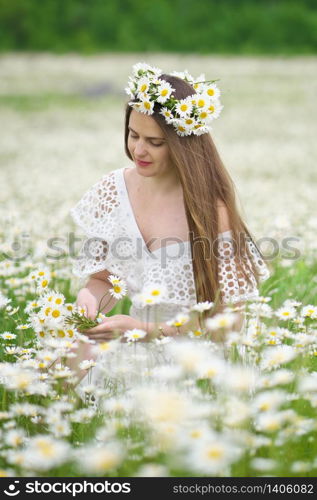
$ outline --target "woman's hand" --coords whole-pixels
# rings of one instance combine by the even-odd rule
[[[77,297],[76,304],[79,307],[83,308],[85,312],[85,316],[91,320],[95,320],[96,314],[98,309],[98,305],[96,297],[91,293],[89,289],[85,288],[82,288],[79,292]]]
[[[117,314],[109,317],[105,317],[102,322],[97,326],[89,329],[82,333],[86,334],[89,338],[98,342],[103,342],[115,339],[118,335],[122,337],[123,334],[128,330],[135,328],[142,329],[143,324],[138,320],[128,315]]]

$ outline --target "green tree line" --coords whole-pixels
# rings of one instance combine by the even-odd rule
[[[214,53],[261,54],[314,54],[317,49],[317,0],[140,0],[0,0],[0,51],[50,51],[60,53],[71,51],[87,53],[103,51],[144,52],[150,51]]]

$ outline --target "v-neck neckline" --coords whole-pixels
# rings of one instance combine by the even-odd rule
[[[127,204],[129,210],[130,218],[134,226],[136,232],[139,236],[145,249],[150,256],[155,254],[157,252],[162,250],[162,246],[152,251],[148,248],[144,238],[142,234],[136,219],[132,206],[128,191],[126,182],[125,180],[124,171],[134,167],[124,167],[120,169],[122,185],[124,192]],[[171,247],[177,245],[181,243],[187,245],[189,244],[189,240],[185,240],[185,241],[173,243],[164,247],[165,248]]]

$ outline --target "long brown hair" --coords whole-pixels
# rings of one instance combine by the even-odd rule
[[[218,241],[219,231],[218,209],[220,201],[224,204],[227,210],[234,247],[234,253],[239,282],[244,277],[249,284],[250,280],[248,273],[250,269],[258,282],[258,273],[251,258],[249,262],[246,257],[251,255],[246,244],[246,238],[254,242],[237,209],[235,191],[233,182],[220,157],[210,134],[206,133],[201,135],[179,136],[172,125],[168,124],[160,113],[161,106],[155,102],[154,112],[151,116],[161,128],[168,144],[172,162],[177,170],[183,190],[184,203],[189,229],[197,301],[215,301],[219,304],[219,287],[217,246],[213,243]],[[194,94],[195,90],[190,84],[175,76],[163,74],[160,78],[170,83],[175,90],[173,94],[176,99],[182,99]],[[125,119],[125,151],[128,157],[132,160],[128,147],[129,121],[130,115],[133,108],[127,104]],[[208,244],[208,256],[205,255],[205,243]],[[244,264],[241,266],[241,257],[244,257]]]

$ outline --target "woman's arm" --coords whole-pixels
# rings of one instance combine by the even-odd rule
[[[82,307],[85,311],[86,316],[91,319],[95,319],[100,300],[107,293],[102,302],[105,306],[100,309],[105,314],[112,310],[118,301],[108,293],[112,286],[108,279],[110,273],[106,270],[94,274],[91,275],[86,284],[78,293],[76,301],[77,306]],[[86,375],[86,371],[78,369],[80,362],[86,359],[95,359],[96,355],[92,352],[93,345],[88,343],[80,342],[76,342],[77,347],[75,347],[70,351],[76,354],[76,357],[66,358],[66,364],[75,374],[79,381]],[[57,358],[51,366],[52,366],[56,363],[60,363],[61,359]]]

